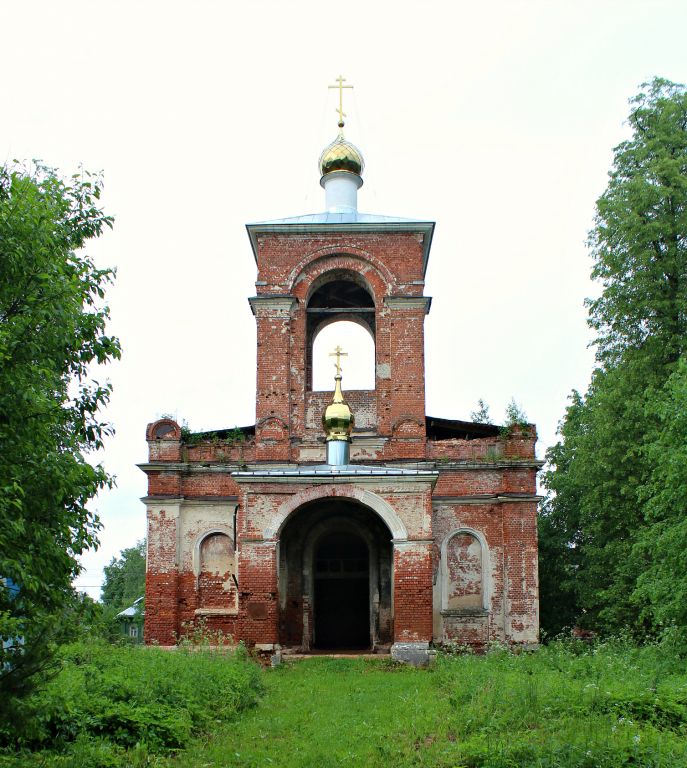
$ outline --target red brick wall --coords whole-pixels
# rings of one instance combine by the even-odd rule
[[[230,443],[220,441],[214,442],[205,442],[185,447],[184,461],[203,463],[207,462],[241,464],[255,461],[255,443],[252,439],[244,442]]]
[[[431,545],[418,543],[408,547],[396,548],[394,552],[394,638],[396,642],[429,642],[432,638],[432,586],[433,564]]]
[[[305,438],[308,429],[317,430],[307,404],[312,400],[306,381],[306,305],[310,293],[323,275],[334,270],[345,270],[363,276],[375,301],[376,347],[376,382],[374,407],[370,408],[378,434],[391,437],[384,458],[419,459],[425,456],[424,357],[424,327],[425,303],[418,299],[422,294],[423,251],[421,237],[413,234],[383,234],[333,235],[273,235],[260,238],[258,254],[259,281],[264,281],[253,304],[257,327],[258,365],[256,401],[257,435],[257,459],[271,461],[294,457],[296,452],[287,454],[288,438]],[[283,432],[266,441],[259,425],[267,418],[277,418]],[[404,304],[402,298],[415,300]]]
[[[177,591],[177,576],[176,572],[166,573],[155,573],[148,569],[146,576],[146,588],[144,638],[146,643],[156,643],[162,645],[171,645],[175,643],[179,625],[178,620]]]
[[[279,628],[276,548],[274,543],[252,542],[240,542],[239,574],[240,614],[239,630],[241,639],[250,645],[257,643],[270,644],[279,642]]]
[[[194,630],[201,628],[210,634],[209,640],[214,642],[226,639],[238,640],[238,610],[232,615],[216,611],[216,609],[227,611],[237,608],[237,596],[234,587],[225,590],[215,573],[201,573],[197,578],[194,573],[184,572],[179,575],[178,594],[179,611],[178,618],[178,636],[192,635]],[[221,633],[222,637],[216,633]]]
[[[411,283],[423,280],[423,253],[422,236],[411,233],[356,233],[279,234],[274,233],[259,237],[258,248],[258,282],[257,293],[267,295],[296,293],[306,295],[301,286],[308,270],[323,273],[327,269],[314,264],[326,257],[354,260],[359,263],[358,269],[365,272],[367,280],[378,291],[385,282],[395,287],[404,287],[415,295],[422,294],[422,285]]]
[[[481,467],[472,467],[461,469],[449,466],[444,468],[439,464],[440,474],[434,493],[435,496],[467,496],[488,494],[519,493],[536,494],[536,469],[531,467],[505,466],[492,466],[486,464]]]
[[[257,326],[256,432],[256,460],[288,460],[290,455],[289,443],[291,392],[289,354],[292,314],[290,301],[277,301],[269,299],[260,301],[260,297],[252,303]]]

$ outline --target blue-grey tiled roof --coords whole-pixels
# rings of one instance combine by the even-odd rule
[[[301,224],[299,225],[318,224],[382,224],[405,223],[430,223],[417,219],[396,217],[376,214],[357,212],[347,213],[323,212],[257,222],[247,226]]]

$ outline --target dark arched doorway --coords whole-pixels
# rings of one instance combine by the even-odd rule
[[[310,501],[292,513],[279,535],[279,603],[280,643],[285,647],[297,647],[306,651],[313,649],[366,649],[389,645],[393,639],[392,583],[393,553],[391,530],[375,512],[356,501],[340,497],[330,497]]]
[[[339,531],[324,535],[317,544],[314,555],[314,637],[315,647],[321,649],[360,649],[369,648],[371,643],[370,632],[369,552],[366,542],[354,532]]]

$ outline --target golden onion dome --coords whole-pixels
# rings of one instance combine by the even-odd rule
[[[341,386],[341,374],[335,376],[335,391],[332,401],[327,407],[322,418],[322,422],[326,435],[326,441],[338,440],[341,441],[350,441],[350,437],[354,424],[354,416],[343,397]]]
[[[360,175],[362,175],[364,167],[364,161],[361,152],[351,143],[345,140],[341,132],[337,139],[325,148],[321,154],[319,160],[319,165],[321,176],[337,171],[344,171]]]

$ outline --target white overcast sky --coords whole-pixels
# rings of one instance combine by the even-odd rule
[[[356,88],[347,102],[347,135],[363,152],[367,166],[358,205],[361,211],[437,221],[425,290],[434,300],[426,324],[427,411],[432,415],[466,420],[481,396],[498,422],[513,395],[540,430],[539,456],[552,443],[571,388],[586,389],[593,361],[583,300],[594,292],[585,236],[592,224],[595,200],[604,189],[614,147],[626,136],[627,100],[652,76],[687,82],[687,4],[682,0],[569,0],[477,2],[234,2],[61,1],[0,0],[2,80],[0,160],[39,158],[69,174],[82,165],[105,173],[104,207],[116,217],[115,228],[89,249],[99,264],[117,266],[117,284],[108,292],[113,332],[121,338],[124,358],[98,375],[111,379],[115,391],[107,415],[118,431],[101,457],[119,485],[93,502],[104,523],[99,550],[86,556],[80,584],[97,596],[104,563],[145,534],[145,475],[134,466],[146,459],[145,424],[168,412],[198,431],[254,422],[255,332],[247,297],[254,294],[255,266],[244,223],[319,211],[325,206],[316,165],[320,150],[336,136],[335,93],[326,89],[341,72]]]

